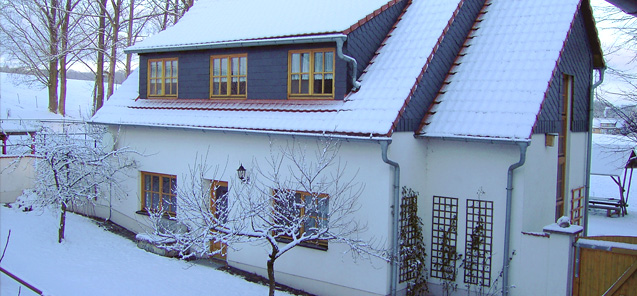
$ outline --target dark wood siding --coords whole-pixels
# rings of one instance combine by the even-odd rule
[[[248,53],[248,84],[247,99],[287,99],[288,51],[298,49],[327,48],[336,48],[336,43],[321,43],[319,44],[303,44],[257,47],[235,48],[212,50],[190,51],[182,51],[166,53],[157,53],[140,55],[140,98],[147,98],[147,59],[173,57],[179,59],[178,94],[178,99],[204,99],[209,98],[210,78],[210,56],[227,54]],[[346,72],[347,66],[346,62],[336,57],[335,82],[335,99],[343,99],[347,91],[346,87],[347,81]]]
[[[555,72],[534,129],[534,133],[558,133],[561,126],[559,112],[562,102],[563,75],[566,74],[574,76],[574,95],[571,113],[571,130],[574,132],[583,132],[588,131],[589,125],[589,116],[590,94],[593,66],[593,57],[585,27],[583,16],[579,13],[574,22],[556,71]]]
[[[436,97],[444,82],[451,67],[464,43],[469,32],[473,26],[478,15],[486,0],[467,0],[461,8],[458,14],[449,28],[438,49],[431,61],[415,91],[404,111],[396,127],[395,131],[399,132],[404,131],[415,131]]]

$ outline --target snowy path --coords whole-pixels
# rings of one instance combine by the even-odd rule
[[[26,213],[0,206],[0,248],[4,247],[9,229],[11,229],[11,235],[5,257],[0,265],[48,294],[57,296],[68,295],[245,295],[267,295],[267,287],[248,282],[242,279],[214,269],[152,254],[137,248],[133,242],[104,230],[88,219],[74,214],[67,215],[66,239],[62,244],[57,244],[57,228],[58,216],[48,211],[40,212],[35,211]],[[18,285],[3,274],[0,278],[0,295],[18,295]],[[35,295],[23,287],[21,295]],[[290,295],[280,292],[276,295]]]

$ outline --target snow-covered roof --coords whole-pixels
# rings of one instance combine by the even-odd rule
[[[456,63],[456,67],[452,69],[444,86],[436,100],[419,133],[426,137],[470,137],[516,141],[529,139],[562,49],[579,7],[580,0],[564,0],[498,1],[490,0],[481,21],[476,23],[477,30],[473,31]]]
[[[591,174],[598,175],[605,175],[618,176],[622,175],[635,149],[636,145],[632,140],[624,136],[614,135],[593,134],[593,143],[591,165]]]
[[[392,5],[399,1],[393,0],[289,0],[266,1],[262,0],[199,0],[193,6],[175,25],[127,49],[130,52],[142,52],[156,49],[179,48],[183,49],[192,48],[200,48],[221,43],[248,40],[268,39],[295,36],[302,36],[341,33],[358,23],[365,20],[367,16],[386,5]]]
[[[459,1],[418,0],[409,5],[404,14],[360,79],[361,87],[359,91],[350,95],[343,100],[324,101],[320,100],[299,101],[289,100],[272,101],[254,100],[232,101],[204,100],[171,100],[139,99],[138,87],[139,79],[138,73],[132,74],[91,120],[97,123],[194,128],[225,130],[242,130],[288,132],[317,134],[321,133],[372,138],[391,136],[392,126],[408,97],[430,54],[436,47],[438,41],[458,7]],[[205,3],[226,3],[220,0]],[[327,4],[332,0],[320,2]],[[352,2],[362,3],[370,0]],[[342,1],[340,5],[350,2]]]

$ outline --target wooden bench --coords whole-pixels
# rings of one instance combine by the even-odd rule
[[[589,208],[606,209],[607,211],[607,216],[610,217],[614,214],[616,214],[619,216],[624,216],[626,213],[626,204],[620,199],[613,198],[609,198],[591,197],[589,200]]]

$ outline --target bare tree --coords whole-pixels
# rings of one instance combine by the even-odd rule
[[[51,206],[60,208],[60,221],[58,237],[59,242],[63,241],[64,235],[66,211],[69,207],[73,207],[96,203],[102,197],[101,192],[103,186],[111,184],[119,184],[127,171],[135,167],[135,163],[130,156],[135,152],[126,148],[115,149],[108,147],[109,143],[105,142],[106,128],[99,126],[83,124],[64,124],[62,131],[57,131],[45,126],[35,137],[23,143],[27,147],[34,147],[34,151],[25,152],[22,157],[30,157],[35,156],[36,181],[34,190],[37,195],[36,199],[30,200],[30,206]]]
[[[375,247],[372,239],[360,239],[358,235],[366,230],[365,224],[358,221],[355,214],[359,209],[358,198],[363,193],[363,185],[354,182],[355,177],[347,177],[344,164],[340,163],[338,155],[340,144],[332,140],[318,141],[316,148],[311,148],[296,142],[278,147],[272,144],[266,168],[259,167],[257,161],[253,163],[255,170],[238,185],[231,188],[223,188],[218,184],[210,185],[203,180],[210,172],[203,159],[196,162],[187,178],[182,179],[177,190],[176,215],[169,219],[182,227],[177,227],[161,219],[164,214],[148,209],[152,214],[154,233],[149,235],[165,249],[179,251],[182,257],[218,254],[225,251],[225,247],[209,248],[210,243],[232,248],[233,243],[258,242],[268,247],[267,269],[269,282],[269,295],[274,295],[275,284],[274,265],[277,259],[293,248],[302,245],[309,245],[319,248],[326,248],[328,244],[340,243],[347,245],[356,256],[387,258],[385,251]]]
[[[64,114],[66,91],[66,71],[68,63],[74,59],[82,41],[71,38],[80,15],[73,11],[81,0],[37,0],[31,1],[17,0],[15,1],[3,1],[0,16],[2,20],[0,24],[0,40],[6,48],[5,53],[13,67],[23,68],[26,73],[31,74],[25,82],[29,84],[37,84],[48,88],[49,102],[48,107],[50,112]]]
[[[637,57],[637,18],[628,14],[613,6],[609,5],[607,6],[596,6],[595,9],[599,30],[608,34],[612,34],[614,38],[612,42],[603,44],[605,55],[609,58],[608,67],[606,71],[607,80],[613,80],[618,87],[612,88],[604,87],[604,84],[596,90],[596,100],[602,102],[604,106],[610,106],[615,116],[623,122],[623,128],[622,133],[632,138],[632,140],[637,142],[637,114],[635,108],[628,108],[620,106],[616,106],[618,99],[626,103],[637,103],[637,74],[635,73]],[[614,58],[623,60],[619,63],[612,63]]]

